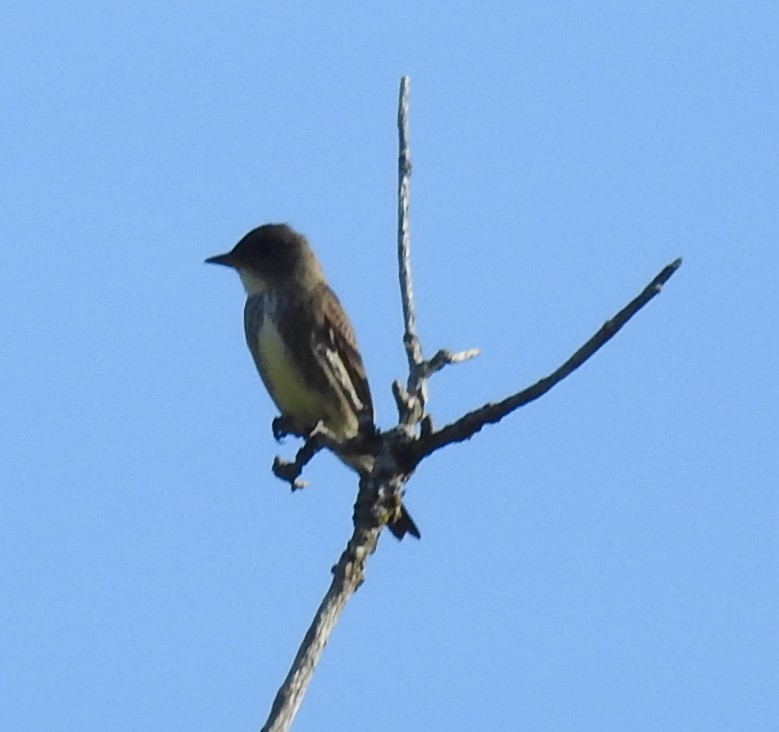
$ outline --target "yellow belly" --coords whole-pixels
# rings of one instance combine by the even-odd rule
[[[295,420],[302,427],[312,427],[321,421],[340,438],[347,438],[358,434],[358,421],[356,415],[346,408],[335,392],[329,400],[321,392],[309,386],[284,344],[277,330],[269,318],[265,317],[258,335],[257,354],[261,366],[260,373],[270,396],[282,414]],[[356,455],[341,459],[361,472],[369,472],[373,463],[373,457]]]
[[[306,382],[288,352],[275,327],[266,318],[258,336],[258,354],[262,369],[261,374],[270,395],[283,415],[289,416],[306,425],[313,425],[328,416],[327,406],[322,396],[316,391],[307,386]]]

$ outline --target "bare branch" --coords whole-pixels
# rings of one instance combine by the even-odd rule
[[[275,476],[288,483],[293,491],[306,487],[307,482],[298,479],[303,469],[317,453],[323,449],[327,449],[339,456],[346,457],[353,455],[375,454],[380,448],[381,437],[374,427],[365,430],[360,434],[353,438],[342,440],[320,421],[311,432],[305,435],[305,442],[298,451],[293,461],[288,461],[276,456],[273,463],[272,470]],[[274,422],[274,431],[279,422],[278,417]],[[303,436],[293,431],[286,434],[296,434]]]
[[[423,364],[426,376],[428,377],[434,373],[441,370],[446,366],[452,364],[462,363],[479,355],[479,349],[474,348],[456,353],[443,349],[439,350],[431,359]]]
[[[398,180],[398,264],[404,325],[404,335],[403,340],[407,355],[410,373],[414,372],[416,368],[423,360],[421,347],[416,331],[416,319],[410,259],[409,208],[410,178],[412,168],[408,138],[409,77],[403,76],[400,83],[397,121],[399,137]]]
[[[272,469],[275,476],[289,484],[292,491],[307,487],[307,481],[299,479],[303,469],[321,449],[340,444],[333,434],[325,428],[321,422],[307,435],[301,433],[283,417],[279,417],[273,420],[273,431],[278,441],[284,436],[291,434],[305,437],[305,442],[297,452],[293,461],[287,461],[278,456],[274,458]]]
[[[381,527],[378,522],[364,527],[360,521],[333,571],[333,580],[298,651],[288,675],[275,697],[268,720],[262,728],[262,732],[284,732],[289,729],[301,703],[323,650],[348,600],[364,580],[365,565],[368,558],[376,549]],[[356,514],[354,522],[358,523]]]
[[[412,410],[412,399],[405,387],[404,387],[397,381],[393,381],[391,387],[398,411],[400,424],[404,422],[404,416]]]
[[[395,428],[380,433],[361,422],[360,435],[350,440],[340,441],[320,424],[310,435],[283,419],[274,421],[274,434],[277,439],[288,433],[307,438],[292,462],[276,459],[273,472],[296,488],[303,484],[298,480],[305,464],[321,449],[326,447],[342,457],[352,454],[373,455],[375,459],[370,476],[362,474],[354,511],[354,531],[333,571],[333,580],[299,649],[288,675],[276,696],[263,732],[286,732],[292,723],[326,643],[348,600],[364,580],[366,561],[375,550],[383,526],[401,516],[403,487],[419,461],[447,444],[468,439],[486,424],[497,422],[513,410],[541,396],[577,368],[600,348],[639,310],[656,295],[681,264],[681,259],[669,265],[627,306],[608,322],[559,369],[536,384],[496,404],[488,404],[436,432],[425,410],[428,378],[447,365],[468,360],[479,353],[474,349],[454,353],[442,349],[426,362],[417,334],[410,260],[410,240],[408,214],[411,165],[408,143],[408,105],[409,79],[403,76],[400,87],[398,119],[399,140],[398,261],[404,324],[404,345],[410,367],[406,387],[395,381],[392,386],[400,420]]]
[[[411,429],[424,418],[427,399],[427,382],[430,376],[447,365],[462,362],[475,356],[479,351],[472,349],[456,354],[441,349],[429,362],[424,359],[421,343],[416,331],[416,318],[410,258],[409,206],[410,177],[412,169],[408,138],[409,77],[403,76],[400,84],[397,122],[399,137],[398,182],[398,267],[404,323],[404,333],[403,340],[409,366],[409,373],[405,390],[393,387],[400,416],[400,422]]]
[[[362,476],[354,510],[354,531],[333,571],[333,580],[300,646],[287,677],[277,693],[268,719],[261,732],[286,732],[290,727],[313,675],[314,670],[346,603],[364,581],[367,559],[375,552],[382,527],[397,514],[401,505],[401,490],[406,478],[394,459],[398,443],[407,441],[405,430],[391,430],[383,435],[382,452],[377,457],[372,476]]]
[[[591,338],[554,372],[531,386],[495,404],[489,403],[465,415],[455,422],[419,439],[412,449],[417,463],[436,450],[452,443],[467,440],[487,424],[496,423],[516,409],[540,397],[578,368],[606,343],[642,308],[661,291],[663,285],[676,271],[682,264],[681,258],[666,266],[644,289],[640,294],[601,327],[597,333]]]

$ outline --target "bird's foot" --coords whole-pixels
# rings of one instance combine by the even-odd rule
[[[284,415],[281,415],[273,419],[271,427],[274,438],[277,442],[281,442],[285,438],[290,435],[301,437],[307,437],[308,431],[301,429],[294,419]]]
[[[309,482],[300,478],[302,471],[302,467],[298,460],[292,461],[287,461],[277,456],[274,460],[272,468],[274,475],[289,484],[292,491],[298,490],[306,487]]]

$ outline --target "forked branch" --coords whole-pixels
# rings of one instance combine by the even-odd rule
[[[314,669],[347,601],[364,580],[366,562],[376,548],[382,528],[399,509],[403,486],[419,462],[443,446],[470,438],[485,425],[497,422],[518,408],[540,397],[578,368],[617,333],[638,311],[660,292],[662,286],[681,265],[681,258],[666,266],[644,289],[640,294],[611,319],[558,369],[535,384],[495,404],[486,404],[439,430],[434,430],[426,410],[428,379],[446,365],[463,362],[475,356],[479,351],[472,349],[456,353],[440,349],[431,359],[426,360],[417,334],[410,260],[410,242],[408,217],[411,164],[408,143],[408,77],[401,79],[398,118],[399,141],[398,234],[398,262],[404,324],[403,341],[408,360],[409,372],[405,387],[395,381],[393,391],[400,415],[397,426],[385,432],[364,431],[362,435],[346,442],[340,441],[320,426],[309,435],[292,463],[276,459],[274,473],[295,488],[302,485],[298,479],[305,464],[323,447],[340,454],[365,451],[376,457],[371,475],[362,476],[355,506],[353,534],[333,571],[333,579],[295,658],[289,673],[277,694],[263,732],[283,732],[289,729],[311,679]],[[300,434],[282,421],[274,424],[274,434],[278,437],[286,433]]]

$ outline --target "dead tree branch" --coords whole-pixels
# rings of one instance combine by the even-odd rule
[[[295,489],[303,485],[299,478],[304,466],[320,449],[327,448],[341,455],[370,453],[376,457],[371,475],[362,475],[354,511],[354,531],[333,571],[332,582],[298,651],[288,675],[276,696],[262,732],[284,732],[290,728],[323,650],[348,600],[364,580],[367,560],[376,549],[382,529],[400,510],[403,488],[415,468],[423,459],[444,446],[470,438],[485,425],[497,422],[516,409],[540,397],[580,366],[608,341],[643,307],[660,292],[662,286],[682,264],[680,258],[663,269],[641,293],[610,320],[558,369],[535,384],[495,404],[487,404],[435,432],[426,411],[428,378],[447,365],[464,362],[478,354],[476,348],[456,353],[441,349],[429,360],[425,359],[417,333],[410,259],[410,240],[408,215],[411,166],[408,138],[408,111],[409,79],[401,79],[398,112],[399,149],[398,170],[398,263],[404,325],[403,341],[408,360],[409,372],[405,387],[396,381],[392,386],[399,413],[398,425],[384,432],[366,432],[351,440],[341,442],[320,425],[310,435],[301,435],[281,419],[273,423],[274,435],[294,434],[307,438],[292,462],[275,459],[273,471]]]
[[[355,530],[333,571],[332,582],[306,634],[285,680],[274,700],[268,720],[262,728],[262,732],[283,732],[289,729],[301,703],[316,666],[327,642],[348,600],[364,580],[365,564],[368,558],[375,550],[382,525],[377,520],[364,527],[365,517],[355,516]]]
[[[397,238],[399,279],[404,323],[403,341],[408,360],[409,372],[405,390],[396,383],[393,388],[399,412],[399,423],[412,432],[415,426],[424,419],[428,393],[427,384],[429,377],[449,364],[460,363],[478,355],[478,349],[472,349],[454,354],[446,350],[439,350],[429,362],[424,359],[421,343],[416,331],[416,319],[410,257],[409,208],[411,164],[408,139],[409,77],[401,77],[397,119],[399,138],[398,179],[398,233]]]
[[[415,456],[416,464],[434,451],[452,443],[467,440],[488,424],[496,423],[515,410],[541,397],[585,362],[613,337],[630,319],[652,299],[661,292],[662,287],[682,264],[681,257],[665,267],[644,289],[644,290],[612,318],[604,323],[602,327],[564,363],[556,370],[531,386],[497,403],[489,403],[465,415],[453,423],[420,438],[412,447]]]

